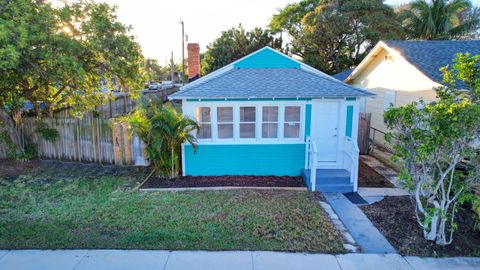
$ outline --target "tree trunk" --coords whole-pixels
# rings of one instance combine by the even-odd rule
[[[440,221],[437,233],[436,240],[436,244],[441,245],[447,245],[446,232],[446,225],[447,219],[445,218],[441,218]]]
[[[4,131],[8,133],[8,137],[10,140],[9,144],[10,143],[15,147],[11,150],[15,152],[13,154],[17,157],[25,153],[21,142],[21,138],[16,126],[13,120],[8,113],[2,108],[0,108],[0,120],[3,127]]]
[[[171,178],[174,178],[175,177],[174,162],[174,148],[172,145],[171,150]]]
[[[432,241],[435,241],[437,236],[438,228],[438,218],[439,220],[438,214],[435,214],[432,218],[429,228],[429,232],[425,227],[424,231],[424,235],[425,239]]]

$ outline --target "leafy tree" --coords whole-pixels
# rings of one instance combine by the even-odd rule
[[[314,11],[316,7],[327,2],[326,0],[302,0],[301,2],[288,4],[285,8],[279,10],[277,14],[274,14],[269,25],[270,29],[275,32],[281,32],[285,31],[289,34],[294,37],[298,37],[301,32],[301,22],[303,17],[308,13]]]
[[[165,74],[165,69],[163,68],[159,65],[157,60],[155,59],[147,58],[149,59],[145,59],[143,68],[144,68],[146,75],[146,79],[150,82],[156,82],[161,81]]]
[[[388,127],[395,130],[396,143],[394,143],[395,157],[406,161],[406,165],[399,177],[414,193],[417,221],[423,230],[425,238],[441,245],[451,244],[456,227],[455,220],[455,215],[458,205],[466,201],[472,201],[476,198],[471,192],[480,186],[480,156],[475,146],[475,141],[480,137],[480,103],[473,101],[475,91],[470,91],[473,95],[460,93],[456,90],[454,81],[458,80],[463,81],[466,77],[460,75],[477,74],[475,79],[477,89],[480,82],[477,65],[476,70],[470,70],[471,57],[459,54],[455,60],[456,64],[450,69],[443,69],[446,86],[438,89],[438,101],[427,105],[422,101],[409,104],[399,108],[391,108],[384,115]],[[470,168],[467,172],[456,170],[457,166],[465,160],[469,161]]]
[[[274,36],[270,30],[265,30],[260,28],[256,28],[251,31],[247,31],[240,25],[236,28],[232,28],[226,31],[223,31],[220,37],[218,38],[207,47],[207,51],[203,55],[201,62],[201,71],[202,75],[205,75],[220,68],[253,52],[266,46],[281,49],[283,39],[274,37]]]
[[[87,1],[81,1],[69,4],[63,3],[59,8],[46,1],[17,0],[1,2],[0,9],[0,118],[4,132],[8,133],[7,140],[16,146],[16,154],[21,154],[22,150],[19,137],[15,128],[21,119],[18,114],[25,100],[33,103],[37,116],[47,112],[51,114],[61,107],[70,107],[75,115],[80,115],[109,97],[101,89],[119,89],[125,91],[138,89],[143,81],[141,69],[143,58],[139,45],[129,33],[130,28],[117,21],[114,8],[106,4]],[[39,107],[40,102],[45,104],[45,108]]]
[[[164,106],[162,100],[159,98],[151,100],[143,97],[139,107],[128,116],[120,118],[118,121],[127,123],[130,130],[137,134],[146,144],[146,152],[156,171],[162,175],[167,176],[172,178],[178,175],[181,167],[180,163],[181,159],[181,144],[188,141],[195,149],[196,145],[196,138],[191,134],[195,131],[198,131],[199,127],[195,121],[188,118],[179,113],[171,106]]]
[[[480,20],[478,16],[478,10],[473,8],[470,0],[433,0],[429,1],[423,0],[417,0],[410,3],[408,7],[402,10],[399,14],[399,19],[404,27],[409,38],[414,39],[419,39],[434,40],[439,39],[468,38],[473,33],[477,33],[480,25]]]
[[[336,73],[356,66],[380,39],[396,39],[402,37],[403,31],[400,25],[396,20],[394,10],[380,0],[364,0],[360,1],[344,0],[329,0],[321,1],[315,6],[315,1],[305,1],[296,4],[290,5],[273,17],[270,25],[276,29],[281,27],[291,35],[292,41],[290,45],[292,53],[302,57],[304,62],[321,70],[328,73]],[[301,17],[292,13],[299,10]]]

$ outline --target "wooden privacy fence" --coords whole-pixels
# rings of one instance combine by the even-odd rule
[[[358,140],[358,144],[360,152],[360,154],[364,154],[364,155],[369,153],[370,135],[370,133],[371,113],[360,113],[359,120]]]
[[[30,143],[36,144],[39,158],[85,162],[125,165],[147,165],[144,150],[143,142],[136,136],[129,136],[128,132],[125,127],[120,124],[113,124],[111,120],[100,118],[86,117],[82,119],[66,118],[47,118],[40,120],[50,127],[56,129],[59,133],[57,138],[53,142],[45,140],[36,132],[37,126],[35,121],[40,121],[33,118],[24,118],[21,133],[25,144]]]

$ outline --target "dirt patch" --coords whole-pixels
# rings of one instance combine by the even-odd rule
[[[20,161],[16,161],[0,160],[0,177],[13,178],[21,174],[34,172],[38,170],[41,164],[37,161],[26,161],[24,162]]]
[[[198,187],[273,187],[304,187],[301,177],[275,176],[200,176],[196,177],[188,176],[171,179],[167,179],[158,177],[152,177],[143,184],[141,188],[175,188]]]
[[[454,235],[454,239],[451,245],[445,246],[439,246],[432,242],[424,239],[422,231],[415,218],[414,205],[409,196],[401,196],[397,197],[386,197],[382,201],[366,206],[361,206],[361,208],[371,221],[397,250],[401,255],[414,256],[480,256],[480,232],[474,230],[475,221],[473,212],[464,208],[460,208],[457,214],[456,222],[458,225],[458,229]]]
[[[84,163],[53,161],[35,161],[23,162],[2,160],[0,163],[0,178],[7,181],[13,181],[21,176],[27,176],[34,179],[38,182],[49,183],[61,180],[67,180],[81,178],[94,180],[103,177],[126,177],[132,180],[132,185],[143,180],[151,169],[147,167],[121,166],[96,164],[92,163]]]
[[[358,183],[359,187],[385,187],[392,188],[395,186],[383,176],[367,165],[364,162],[360,161],[359,164],[359,174]]]

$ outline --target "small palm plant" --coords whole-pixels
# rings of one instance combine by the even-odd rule
[[[142,97],[139,105],[136,110],[125,117],[120,119],[120,121],[128,123],[130,130],[137,134],[143,141],[146,145],[146,150],[148,158],[152,163],[155,170],[160,174],[172,178],[178,175],[180,170],[181,154],[181,145],[185,142],[190,143],[196,150],[196,139],[192,134],[199,129],[198,123],[176,111],[171,105],[163,105],[161,98],[150,99]]]

